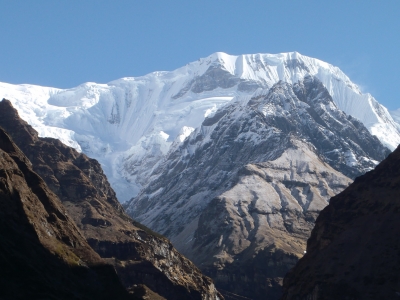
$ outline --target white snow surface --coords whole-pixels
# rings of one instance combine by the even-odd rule
[[[141,77],[122,78],[105,84],[85,83],[70,89],[61,89],[31,85],[14,85],[0,82],[0,98],[9,99],[22,118],[35,128],[41,137],[53,137],[99,161],[103,168],[120,201],[125,202],[138,193],[147,178],[136,174],[151,174],[148,168],[152,169],[157,161],[161,161],[172,145],[183,141],[195,128],[199,127],[206,116],[210,117],[221,107],[233,99],[243,99],[253,94],[257,88],[267,89],[280,80],[294,84],[308,74],[316,76],[327,88],[338,108],[362,121],[368,129],[393,151],[400,142],[400,110],[390,113],[369,94],[362,94],[360,90],[340,69],[322,61],[302,55],[296,52],[276,54],[256,54],[235,56],[218,52],[173,71],[154,72]],[[216,80],[210,71],[214,69],[222,71],[232,83],[226,81],[212,85],[209,81]],[[252,83],[257,85],[254,89],[240,87],[240,83]],[[265,114],[273,113],[274,108],[266,108]]]
[[[399,129],[400,129],[400,108],[394,111],[391,111],[390,113],[392,117],[397,124]]]

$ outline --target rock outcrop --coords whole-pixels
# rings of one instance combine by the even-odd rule
[[[373,170],[358,178],[344,191],[331,199],[329,205],[322,211],[318,217],[310,238],[307,243],[307,252],[285,278],[284,283],[284,295],[282,299],[300,300],[373,299],[398,299],[400,295],[400,153],[400,146]]]
[[[311,146],[297,141],[293,141],[293,148],[286,150],[277,160],[255,164],[248,164],[239,171],[237,181],[229,190],[214,198],[198,218],[198,227],[194,234],[193,243],[187,243],[191,248],[184,251],[191,251],[194,262],[224,290],[231,291],[254,299],[278,299],[281,294],[281,288],[283,277],[303,255],[306,248],[306,242],[314,225],[318,212],[326,206],[328,198],[339,192],[349,184],[350,180],[321,161],[315,154]]]
[[[70,217],[58,198],[47,186],[43,180],[33,170],[30,162],[4,131],[0,128],[0,299],[139,299],[133,295],[129,295],[119,279],[113,267],[105,262],[89,245]]]
[[[116,268],[117,272],[126,288],[131,290],[141,283],[167,299],[189,299],[214,300],[222,297],[215,288],[212,280],[202,274],[194,264],[180,254],[166,238],[153,232],[144,226],[134,221],[125,214],[106,178],[98,162],[52,138],[39,138],[36,132],[24,121],[20,119],[17,112],[8,100],[2,100],[0,104],[0,126],[9,131],[16,143],[28,156],[32,163],[32,167],[44,180],[53,192],[58,195],[67,211],[79,228],[92,248]]]

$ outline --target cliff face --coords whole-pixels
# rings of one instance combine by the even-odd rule
[[[3,100],[0,104],[0,126],[9,131],[16,143],[28,156],[32,163],[32,167],[44,180],[53,192],[59,196],[68,213],[73,219],[92,248],[98,252],[101,257],[114,265],[125,287],[129,289],[133,288],[138,284],[143,284],[167,299],[215,299],[222,298],[215,288],[211,280],[205,276],[188,260],[175,250],[170,242],[165,238],[156,234],[140,224],[134,221],[124,213],[98,162],[66,146],[56,139],[46,138],[39,138],[36,131],[31,128],[27,123],[20,119],[17,112],[8,100]]]
[[[349,184],[350,180],[323,163],[315,154],[312,147],[298,141],[293,141],[294,147],[285,151],[277,160],[255,164],[248,164],[241,170],[236,184],[230,189],[212,200],[210,204],[199,217],[198,226],[192,248],[195,264],[203,266],[203,272],[213,278],[220,288],[254,299],[276,299],[280,297],[283,277],[304,254],[306,243],[319,211],[326,205],[327,198],[341,191]],[[263,201],[267,197],[268,201]]]
[[[136,299],[125,290],[112,266],[108,265],[88,244],[55,194],[51,192],[44,182],[32,169],[31,164],[21,151],[4,131],[0,128],[0,280],[0,299],[108,299],[112,298],[125,299]]]
[[[330,204],[323,210],[317,219],[315,227],[307,244],[307,253],[284,279],[284,295],[282,299],[310,300],[323,299],[397,299],[400,294],[400,156],[400,146],[373,170],[358,178],[344,191],[330,200]]]
[[[211,115],[180,145],[170,152],[165,160],[154,171],[148,184],[127,206],[127,212],[139,221],[170,238],[179,251],[192,260],[207,275],[213,278],[219,288],[253,299],[278,299],[283,278],[306,250],[306,242],[319,212],[327,205],[330,198],[340,192],[350,184],[351,179],[373,168],[390,152],[357,120],[338,109],[325,87],[316,78],[308,76],[303,80],[293,85],[280,81],[268,90],[260,90],[250,98],[239,97]]]

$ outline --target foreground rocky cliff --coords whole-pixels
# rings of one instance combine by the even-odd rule
[[[344,191],[330,200],[330,204],[320,213],[310,238],[307,243],[307,253],[290,272],[284,280],[284,295],[282,299],[288,300],[349,299],[355,300],[362,299],[400,299],[400,159],[400,146],[373,170],[358,178]]]
[[[156,234],[133,220],[125,214],[97,161],[93,160],[56,140],[51,138],[39,138],[36,131],[31,128],[27,123],[20,119],[17,112],[8,100],[2,100],[0,104],[0,126],[9,131],[16,143],[28,156],[32,163],[33,168],[45,181],[53,192],[59,196],[68,213],[75,222],[92,248],[110,263],[114,265],[123,283],[127,289],[133,289],[139,284],[143,284],[167,299],[222,299],[221,295],[217,292],[211,279],[201,274],[194,264],[180,254],[166,238]]]
[[[338,109],[327,90],[316,77],[307,76],[294,85],[280,81],[268,90],[260,90],[251,97],[239,97],[207,118],[182,144],[169,153],[166,160],[153,172],[149,183],[127,206],[128,213],[151,228],[167,236],[181,252],[195,262],[203,271],[214,279],[218,287],[246,297],[258,299],[278,299],[284,275],[304,253],[306,243],[317,215],[328,203],[329,199],[347,187],[353,178],[371,169],[390,152],[372,135],[361,122]]]
[[[128,294],[112,266],[107,264],[89,245],[65,210],[57,196],[49,189],[45,183],[33,170],[29,161],[4,131],[0,128],[0,299],[140,299]]]

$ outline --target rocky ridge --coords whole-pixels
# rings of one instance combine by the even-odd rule
[[[309,76],[293,85],[281,81],[266,91],[261,89],[251,97],[239,97],[209,116],[184,142],[171,150],[166,159],[152,174],[149,182],[137,197],[127,204],[127,212],[151,228],[169,237],[177,248],[196,263],[203,270],[212,277],[221,288],[243,296],[261,299],[267,295],[276,300],[279,295],[283,276],[303,254],[306,242],[318,212],[326,206],[330,197],[344,189],[351,181],[346,175],[353,178],[371,169],[390,152],[356,119],[339,110],[326,89],[317,78]]]
[[[345,190],[331,199],[329,204],[320,214],[316,220],[316,224],[307,243],[307,252],[285,278],[284,283],[284,295],[281,299],[294,299],[298,300],[307,299],[398,299],[400,294],[400,243],[398,238],[400,233],[400,146],[373,170],[358,178]]]
[[[39,138],[37,132],[29,125],[18,117],[18,113],[6,99],[0,102],[0,126],[9,130],[17,145],[28,155],[34,169],[44,180],[53,192],[59,196],[68,213],[75,222],[92,248],[116,268],[119,276],[127,289],[134,289],[138,284],[143,284],[167,299],[199,299],[209,300],[223,299],[216,290],[211,279],[201,274],[194,264],[180,254],[167,239],[155,233],[133,220],[125,214],[106,178],[98,162],[52,138]]]
[[[32,169],[32,165],[19,148],[14,144],[9,136],[0,127],[0,269],[0,299],[78,299],[141,299],[133,295],[129,295],[119,279],[113,267],[105,262],[89,245],[55,194],[49,189],[45,183]]]

